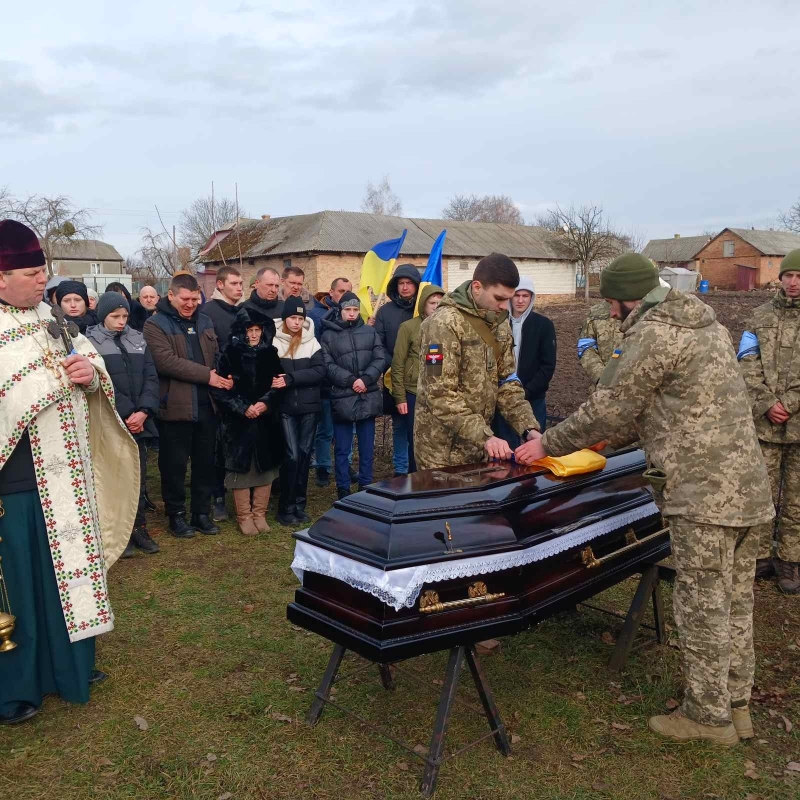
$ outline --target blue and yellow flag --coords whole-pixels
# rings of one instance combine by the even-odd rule
[[[405,228],[399,238],[385,241],[377,244],[366,254],[362,264],[360,283],[357,294],[361,302],[361,314],[365,322],[373,313],[372,298],[370,292],[377,297],[386,292],[386,289],[407,233]]]
[[[422,276],[421,281],[417,295],[417,299],[414,312],[414,316],[419,316],[419,301],[424,287],[431,284],[442,287],[444,287],[442,275],[442,258],[443,248],[447,233],[445,228],[439,235],[435,241],[430,254],[426,268]]]

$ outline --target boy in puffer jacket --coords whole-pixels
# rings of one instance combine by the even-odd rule
[[[310,458],[315,439],[317,417],[322,408],[321,387],[325,377],[326,369],[320,345],[315,337],[313,321],[306,318],[306,309],[301,297],[288,296],[285,300],[282,319],[275,336],[274,343],[281,362],[282,374],[272,380],[272,387],[280,390],[280,419],[286,445],[286,452],[280,471],[280,493],[277,520],[285,525],[310,522],[311,518],[305,512]]]
[[[341,319],[336,321],[323,320],[322,349],[330,390],[334,428],[335,477],[339,499],[346,497],[350,492],[348,456],[351,448],[354,426],[358,442],[359,460],[358,485],[361,490],[373,481],[375,417],[382,413],[383,402],[378,380],[386,365],[385,353],[374,327],[365,325],[360,315],[360,300],[353,292],[345,292],[340,301]]]

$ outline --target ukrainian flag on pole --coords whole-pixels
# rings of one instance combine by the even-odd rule
[[[422,293],[422,289],[427,285],[432,284],[440,287],[444,287],[442,272],[442,260],[443,248],[447,233],[445,228],[439,235],[435,241],[430,254],[426,268],[422,276],[421,281],[417,295],[417,299],[414,316],[419,316],[419,299]]]
[[[400,238],[385,241],[377,244],[366,254],[362,264],[360,284],[357,294],[361,302],[361,315],[365,321],[373,315],[373,309],[370,291],[377,297],[386,292],[387,286],[406,236],[408,230],[404,229]]]

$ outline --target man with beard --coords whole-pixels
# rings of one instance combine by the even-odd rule
[[[677,575],[673,597],[675,619],[681,645],[686,688],[682,705],[674,714],[653,716],[648,725],[656,733],[676,741],[705,740],[727,747],[754,735],[748,704],[753,683],[755,661],[752,635],[753,581],[760,534],[774,516],[766,467],[760,453],[748,395],[727,330],[716,320],[714,311],[695,296],[660,286],[656,267],[642,255],[628,252],[615,260],[601,272],[600,292],[610,303],[611,317],[621,320],[623,338],[600,377],[596,391],[571,417],[515,450],[518,463],[529,464],[545,455],[562,456],[608,439],[614,447],[640,440],[649,466],[644,474],[651,484],[657,504],[668,523]]]

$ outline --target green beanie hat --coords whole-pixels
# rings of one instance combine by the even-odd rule
[[[779,273],[779,277],[783,275],[785,272],[792,271],[800,271],[800,248],[791,251],[784,257],[781,263]]]
[[[650,260],[641,254],[630,252],[617,257],[606,267],[602,270],[600,278],[600,293],[604,298],[625,301],[641,299],[659,284],[658,270]]]

